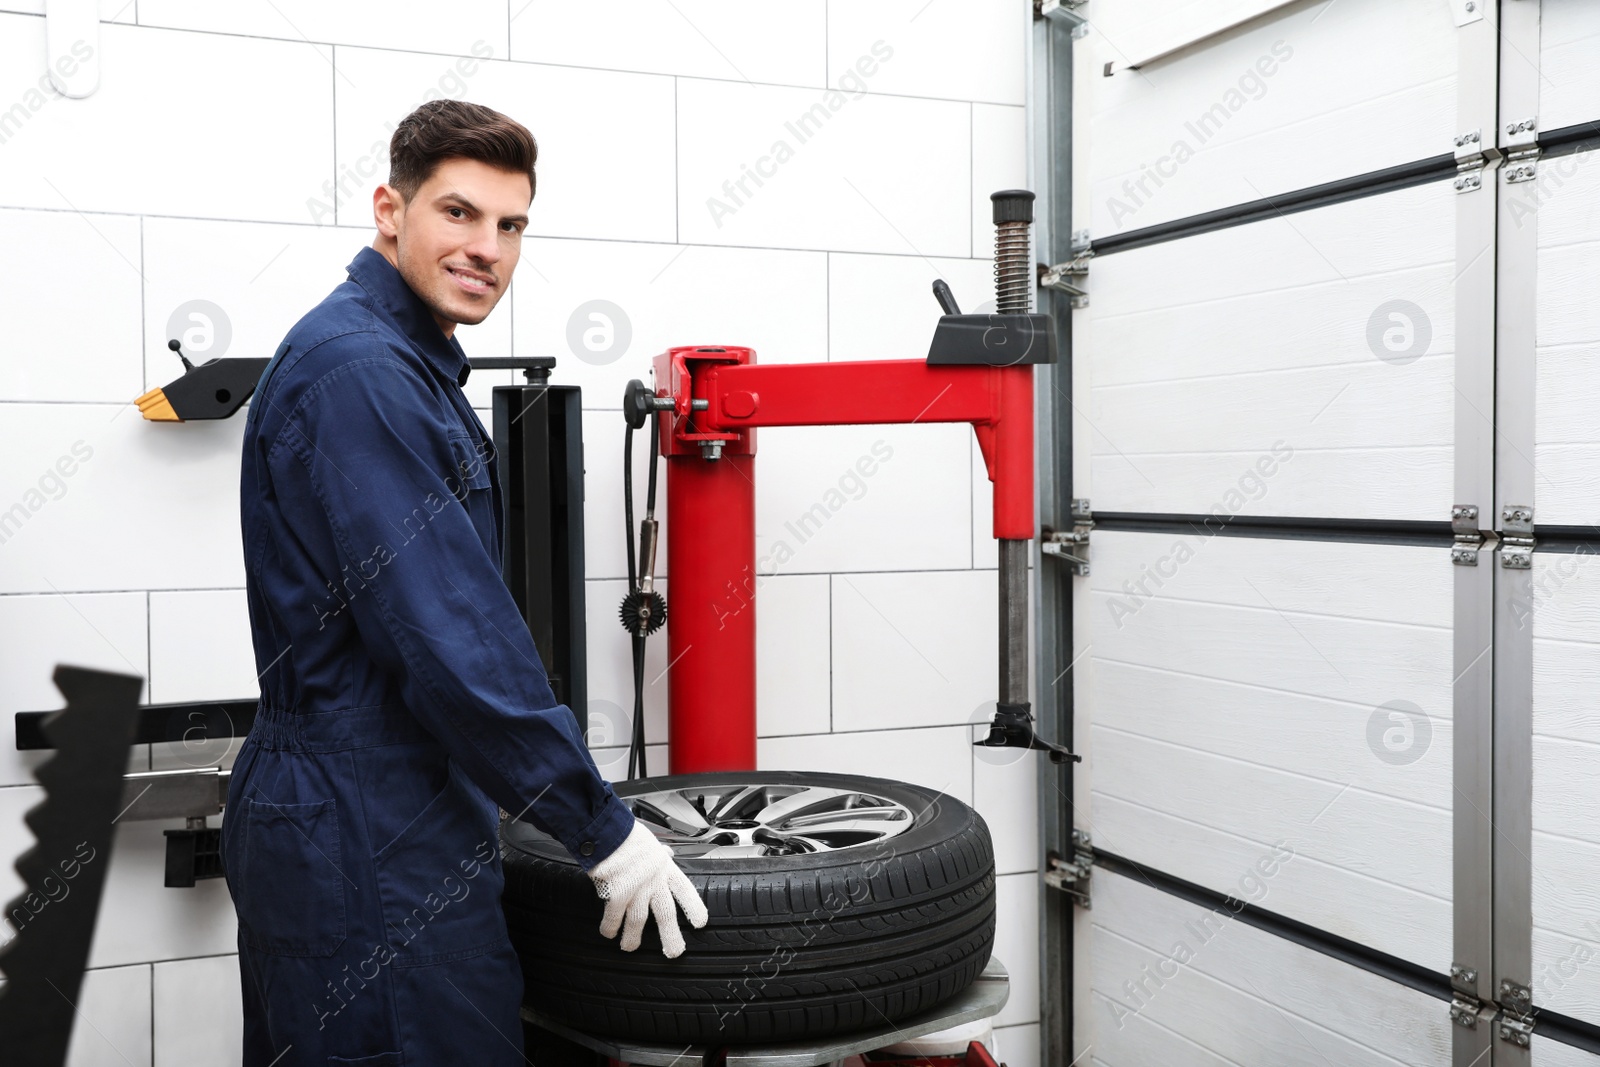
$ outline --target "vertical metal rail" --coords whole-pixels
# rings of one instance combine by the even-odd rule
[[[1540,0],[1516,0],[1500,4],[1497,145],[1503,158],[1496,189],[1498,212],[1495,309],[1496,374],[1494,527],[1501,537],[1495,570],[1493,792],[1493,996],[1502,1009],[1496,1021],[1493,1061],[1502,1067],[1527,1067],[1531,1060],[1530,1035],[1532,1000],[1532,644],[1532,554],[1535,436],[1538,213],[1512,208],[1517,200],[1525,207],[1536,187],[1537,117],[1539,98]]]
[[[1029,187],[1036,193],[1035,244],[1038,259],[1049,264],[1069,261],[1072,229],[1073,19],[1044,17],[1032,21],[1026,62],[1029,89],[1026,109]],[[1042,887],[1038,897],[1040,942],[1040,1050],[1042,1064],[1071,1064],[1092,1039],[1074,1028],[1074,1019],[1088,1020],[1088,969],[1074,959],[1087,956],[1087,937],[1074,931],[1085,915],[1066,894]],[[1035,370],[1036,513],[1041,524],[1060,530],[1072,529],[1071,303],[1066,294],[1044,288],[1038,292],[1039,309],[1053,315],[1059,362]],[[1034,707],[1040,737],[1074,747],[1073,584],[1071,569],[1033,549]],[[1037,759],[1040,863],[1050,851],[1067,858],[1073,856],[1073,788],[1085,765]]]
[[[1455,222],[1455,463],[1453,523],[1457,537],[1454,561],[1453,645],[1452,896],[1453,934],[1451,975],[1454,1067],[1488,1067],[1494,1014],[1492,922],[1493,918],[1493,676],[1494,598],[1497,556],[1484,534],[1493,528],[1494,487],[1496,214],[1499,46],[1497,4],[1487,3],[1481,20],[1458,27],[1457,113],[1455,146],[1458,168]]]

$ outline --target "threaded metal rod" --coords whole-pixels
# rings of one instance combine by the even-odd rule
[[[992,194],[993,219],[996,229],[995,261],[996,311],[1003,314],[1026,314],[1030,311],[1035,280],[1030,251],[1030,234],[1034,194],[1026,190],[1003,190]]]
[[[994,267],[997,311],[1001,313],[1025,313],[1029,312],[1034,284],[1030,253],[1030,222],[1004,222],[997,225]]]

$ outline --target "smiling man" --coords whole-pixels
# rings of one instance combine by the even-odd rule
[[[675,904],[697,928],[708,919],[705,905],[664,844],[637,820],[596,771],[571,710],[555,701],[529,632],[500,574],[502,505],[490,438],[461,391],[471,372],[454,327],[484,321],[511,284],[535,188],[536,143],[524,126],[483,106],[443,99],[418,107],[392,135],[390,180],[373,192],[377,239],[348,265],[349,278],[291,329],[262,377],[248,410],[240,480],[248,604],[261,689],[257,718],[233,768],[223,832],[224,865],[238,918],[246,1067],[468,1063],[488,1067],[524,1063],[519,1015],[523,981],[502,914],[497,804],[563,843],[606,902],[600,932],[634,951],[652,914],[666,956],[685,951]]]

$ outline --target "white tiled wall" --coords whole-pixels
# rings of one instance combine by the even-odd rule
[[[722,343],[754,346],[763,362],[921,357],[937,319],[929,283],[944,276],[967,311],[991,307],[989,192],[1025,184],[1022,100],[1027,5],[1016,0],[887,0],[874,4],[642,0],[625,11],[555,0],[239,0],[102,0],[102,88],[86,101],[33,95],[45,58],[39,0],[0,1],[0,176],[0,283],[8,323],[0,361],[0,511],[40,488],[44,501],[0,546],[0,899],[18,890],[7,860],[29,844],[21,816],[38,798],[35,756],[14,751],[12,713],[60,705],[49,675],[58,662],[139,673],[153,702],[255,697],[236,502],[242,419],[174,426],[142,421],[131,400],[181,370],[165,343],[180,305],[206,299],[226,314],[229,345],[191,356],[269,356],[288,327],[344,277],[344,267],[371,238],[370,201],[394,123],[422,100],[444,95],[488,104],[528,124],[540,142],[539,190],[512,294],[486,322],[458,334],[469,355],[556,354],[556,381],[585,389],[591,748],[608,777],[625,777],[631,673],[626,637],[615,622],[625,571],[621,532],[621,388],[669,344]],[[881,442],[893,457],[758,590],[760,767],[853,771],[921,782],[979,807],[996,841],[1001,902],[998,950],[1015,983],[995,1039],[1012,1067],[1038,1063],[1037,802],[1032,761],[975,760],[972,725],[993,712],[995,598],[989,488],[969,429],[917,426],[764,431],[759,454],[758,555],[862,454]],[[84,993],[72,1064],[238,1063],[238,982],[231,906],[221,882],[164,890],[160,823],[121,826]],[[611,300],[628,315],[633,341],[613,362],[586,362],[567,348],[567,319],[592,299]],[[666,771],[665,639],[651,641],[646,718],[650,770]],[[142,746],[129,756],[135,770],[228,763],[237,746]],[[475,371],[467,393],[488,423],[491,389],[514,373]],[[48,474],[75,446],[89,454],[65,477]]]

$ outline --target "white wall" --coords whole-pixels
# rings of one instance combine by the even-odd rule
[[[255,697],[235,494],[242,419],[179,426],[143,422],[130,402],[181,370],[165,346],[170,316],[190,299],[214,302],[232,326],[227,356],[269,356],[288,326],[344,277],[343,267],[372,237],[368,205],[392,124],[424,99],[443,94],[492,105],[529,125],[541,144],[539,192],[512,295],[488,321],[459,334],[469,355],[557,354],[557,381],[585,387],[592,718],[630,703],[625,635],[613,622],[625,575],[620,533],[620,388],[667,345],[720,342],[754,346],[763,362],[922,356],[936,318],[928,283],[942,274],[969,308],[990,299],[988,192],[1025,184],[1022,102],[1027,5],[1019,0],[911,0],[864,5],[798,0],[780,5],[642,0],[624,10],[546,0],[463,0],[459,2],[106,0],[100,42],[102,88],[86,101],[34,93],[45,62],[40,2],[0,0],[0,287],[7,314],[0,370],[0,510],[18,501],[80,439],[92,452],[0,548],[0,858],[23,851],[37,759],[13,752],[12,712],[60,706],[49,676],[58,661],[140,673],[154,702]],[[760,446],[759,536],[805,511],[879,437],[895,450],[868,485],[760,589],[760,767],[866,772],[925,783],[978,806],[996,836],[1002,912],[997,952],[1016,983],[996,1037],[1015,1065],[1037,1060],[1036,809],[1033,764],[975,761],[968,722],[987,718],[996,673],[990,495],[969,429],[919,427],[764,432]],[[74,1064],[238,1063],[233,915],[223,884],[161,888],[161,824],[122,827],[95,943]],[[632,343],[611,362],[578,359],[566,342],[569,317],[594,298],[614,302],[630,319]],[[666,770],[665,683],[652,687],[646,720],[652,771]],[[856,70],[825,125],[802,143],[785,127]],[[794,153],[735,204],[724,191],[781,139]],[[137,750],[137,768],[210,764],[229,752]],[[626,774],[622,732],[591,736],[603,771]],[[468,391],[487,423],[491,389],[513,373],[476,371]],[[663,671],[666,640],[655,639],[650,678]],[[0,899],[20,888],[0,862]]]

